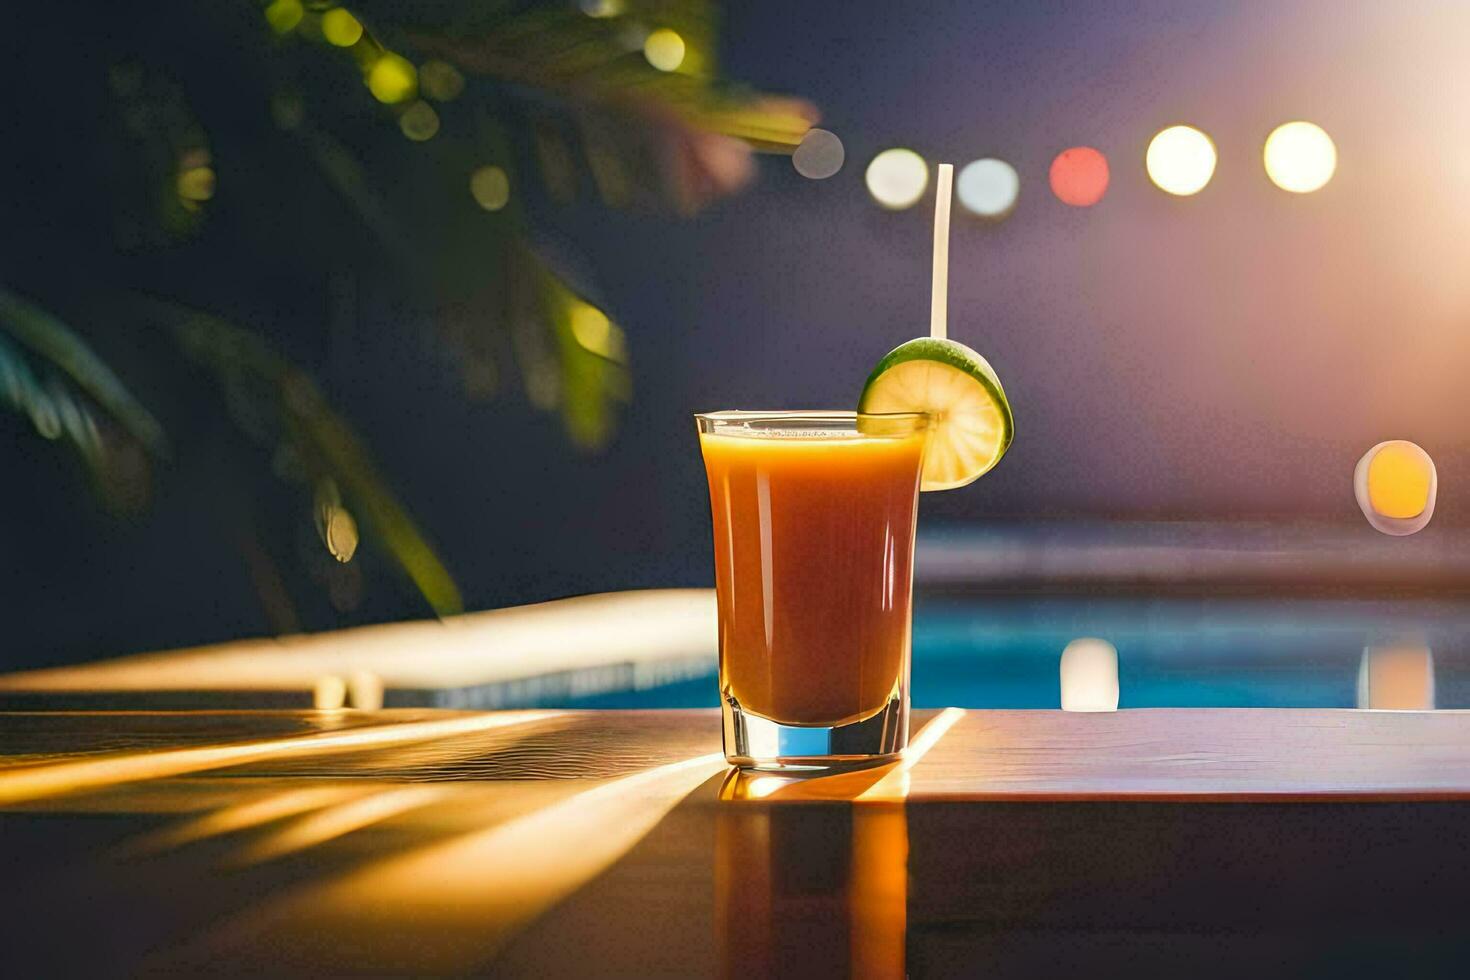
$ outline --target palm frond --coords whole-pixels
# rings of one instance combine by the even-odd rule
[[[221,381],[230,413],[243,431],[277,458],[289,457],[294,465],[277,469],[294,470],[317,492],[328,481],[341,489],[341,501],[361,516],[438,616],[463,612],[462,596],[455,581],[377,471],[367,451],[346,421],[332,409],[308,374],[267,345],[257,334],[211,314],[159,300],[143,300],[147,314],[170,327],[188,358],[212,372]],[[343,561],[339,548],[333,553]]]
[[[40,433],[50,439],[65,435],[91,464],[97,462],[102,438],[88,402],[98,405],[155,457],[166,458],[170,450],[162,427],[109,368],[74,331],[54,315],[0,287],[0,395],[11,408],[30,417]],[[46,366],[38,370],[31,364],[33,357]],[[20,348],[30,352],[31,358],[24,357]]]
[[[495,83],[478,89],[477,96],[518,100],[534,116],[556,111],[585,135],[584,160],[607,204],[622,206],[634,201],[619,173],[636,178],[644,200],[661,200],[688,214],[745,186],[754,175],[753,151],[790,153],[818,118],[814,106],[802,100],[768,95],[722,81],[714,74],[716,7],[704,0],[617,0],[611,16],[590,16],[575,4],[515,3],[485,4],[432,21],[433,10],[415,9],[432,20],[404,23],[398,10],[360,11],[365,28],[359,41],[337,56],[369,78],[376,64],[394,59],[407,66],[393,47],[431,57],[431,63],[461,79],[467,74]],[[532,119],[546,182],[554,197],[565,197],[569,183],[559,141]],[[657,33],[677,33],[681,54],[676,66],[655,67],[643,53],[646,39]],[[403,97],[391,109],[398,114],[427,108],[415,102],[420,81],[405,72]],[[295,31],[301,37],[320,37],[319,29]]]
[[[601,449],[608,444],[616,427],[616,410],[632,396],[626,337],[621,327],[539,256],[528,248],[520,250],[515,258],[516,280],[521,286],[515,298],[515,350],[530,403],[545,411],[559,410],[568,439],[583,449]]]
[[[680,31],[687,47],[679,71],[659,71],[646,60],[639,46],[650,25],[667,22],[667,13],[646,24],[633,15],[608,19],[589,18],[569,9],[536,8],[449,32],[409,30],[404,33],[415,48],[451,64],[467,74],[491,79],[534,95],[532,102],[557,101],[583,130],[586,161],[605,202],[617,206],[630,200],[620,174],[642,177],[649,192],[661,194],[681,212],[690,213],[743,187],[753,177],[752,151],[790,153],[818,118],[814,107],[802,100],[768,95],[718,81],[708,72],[714,58],[709,24],[694,17]]]

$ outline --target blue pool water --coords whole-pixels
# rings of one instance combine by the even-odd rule
[[[1435,708],[1470,708],[1470,602],[1416,599],[1108,598],[998,596],[968,599],[932,598],[917,602],[914,626],[913,703],[919,707],[1055,708],[1059,706],[1059,656],[1069,640],[1090,635],[1112,642],[1119,654],[1120,707],[1359,707],[1359,677],[1366,661],[1391,656],[1411,687],[1427,680]],[[642,691],[622,691],[569,700],[558,706],[635,708],[708,707],[718,704],[714,673]]]

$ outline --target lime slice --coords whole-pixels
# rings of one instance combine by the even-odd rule
[[[902,344],[881,359],[866,382],[858,405],[861,413],[926,412],[931,418],[921,488],[925,491],[952,489],[967,485],[995,467],[1012,442],[1014,426],[1011,410],[999,379],[985,358],[969,347],[951,340],[920,338]]]

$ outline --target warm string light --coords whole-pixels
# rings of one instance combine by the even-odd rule
[[[1147,148],[1145,164],[1149,177],[1160,189],[1177,196],[1192,196],[1205,188],[1213,177],[1217,162],[1217,154],[1213,141],[1202,131],[1188,125],[1177,125],[1166,128],[1155,135]]]
[[[879,153],[870,163],[865,174],[866,184],[873,197],[880,205],[891,210],[902,210],[914,206],[923,195],[928,183],[929,169],[925,159],[912,150],[904,148],[892,148]]]
[[[1020,187],[1019,175],[1013,166],[1000,159],[986,158],[968,163],[957,175],[956,193],[962,206],[973,215],[990,220],[1002,220],[1016,207]]]
[[[1322,189],[1333,177],[1337,163],[1336,145],[1326,131],[1314,123],[1298,120],[1276,127],[1265,142],[1262,157],[1267,176],[1276,186],[1302,195]],[[1181,197],[1197,195],[1211,183],[1218,165],[1217,147],[1209,135],[1194,126],[1180,124],[1163,128],[1150,139],[1144,157],[1145,170],[1151,182],[1166,193]],[[1073,146],[1059,152],[1050,163],[1047,181],[1059,202],[1078,208],[1094,207],[1107,194],[1112,176],[1107,155],[1093,146]],[[980,217],[998,221],[1008,216],[1018,201],[1021,178],[1015,167],[1001,159],[985,158],[969,163],[959,174],[956,192],[963,208]],[[867,187],[877,203],[889,210],[906,210],[923,197],[928,185],[928,163],[918,154],[906,148],[890,148],[875,154],[866,171]],[[797,170],[811,177],[798,160]]]
[[[1337,157],[1336,148],[1331,138],[1321,127],[1307,121],[1292,121],[1277,127],[1266,140],[1263,151],[1263,161],[1268,176],[1278,187],[1293,193],[1311,193],[1324,187],[1331,179],[1336,169]]]
[[[1437,473],[1432,457],[1416,444],[1403,439],[1378,443],[1360,458],[1354,473],[1354,495],[1370,526],[1386,534],[1402,537],[1422,530],[1432,518],[1437,494]]]
[[[1111,178],[1107,158],[1101,151],[1089,146],[1076,146],[1063,151],[1056,156],[1051,164],[1048,177],[1052,191],[1059,200],[1074,207],[1090,207],[1098,203],[1106,193]]]

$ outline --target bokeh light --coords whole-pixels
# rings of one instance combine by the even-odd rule
[[[1307,121],[1292,121],[1279,126],[1268,137],[1263,150],[1264,166],[1269,177],[1279,188],[1296,193],[1309,193],[1318,190],[1327,184],[1334,174],[1337,162],[1337,152],[1331,137],[1320,127]]]
[[[679,34],[671,29],[661,28],[650,33],[644,41],[643,48],[644,55],[649,64],[660,71],[671,72],[677,70],[684,60],[686,52],[685,42]]]
[[[322,675],[316,680],[313,690],[313,706],[318,710],[335,711],[340,710],[345,706],[347,691],[346,681],[342,677],[335,675]]]
[[[608,18],[621,15],[624,10],[623,0],[580,0],[579,7],[587,16],[595,18]]]
[[[409,139],[420,142],[430,139],[438,132],[440,125],[439,117],[433,108],[426,102],[419,100],[405,110],[399,119],[400,129]]]
[[[264,9],[264,15],[268,23],[277,34],[286,34],[293,30],[303,18],[304,10],[300,0],[274,0]]]
[[[792,160],[794,168],[803,176],[813,179],[824,179],[835,175],[841,168],[845,159],[845,149],[839,137],[825,129],[811,128],[805,135],[793,154]]]
[[[327,11],[321,16],[321,33],[330,44],[340,47],[350,47],[358,42],[363,34],[363,26],[353,14],[344,8],[337,7]]]
[[[493,212],[498,211],[505,207],[509,200],[510,186],[508,175],[505,170],[497,166],[489,165],[475,169],[470,179],[470,191],[475,200],[483,209]]]
[[[177,178],[177,192],[180,198],[187,202],[203,202],[211,199],[215,193],[216,175],[210,166],[194,166],[180,172]]]
[[[1376,513],[1395,518],[1412,518],[1422,513],[1427,502],[1432,465],[1421,449],[1411,444],[1396,443],[1386,446],[1374,455],[1369,464],[1368,481],[1369,501]]]
[[[1155,135],[1148,147],[1146,155],[1146,169],[1151,180],[1162,190],[1178,196],[1188,196],[1198,193],[1210,182],[1217,164],[1216,148],[1210,138],[1200,130],[1186,125],[1177,125],[1165,129]]]
[[[579,302],[571,309],[570,325],[575,341],[585,349],[604,358],[620,362],[624,359],[625,343],[622,331],[612,323],[602,311],[589,304]]]
[[[1435,709],[1436,693],[1434,658],[1431,648],[1421,640],[1366,646],[1361,657],[1357,687],[1357,707],[1361,709],[1382,710],[1431,710]]]
[[[1431,457],[1418,445],[1403,439],[1378,443],[1360,458],[1354,473],[1354,493],[1360,508],[1371,525],[1384,533],[1397,536],[1415,533],[1427,525],[1433,514],[1437,493],[1437,472]]]
[[[1019,177],[1014,167],[1002,160],[987,158],[968,163],[959,173],[956,183],[956,194],[962,206],[971,213],[984,218],[998,220],[1008,215],[1015,207],[1020,187]]]
[[[874,199],[885,208],[900,210],[912,207],[923,195],[927,186],[929,174],[928,166],[924,159],[915,152],[904,148],[891,148],[876,155],[868,166],[865,176],[867,186]]]
[[[1110,179],[1109,166],[1105,155],[1093,147],[1078,146],[1066,149],[1057,155],[1052,162],[1049,173],[1049,183],[1054,194],[1063,203],[1076,207],[1089,207],[1099,202],[1107,191]]]
[[[414,96],[417,90],[417,73],[413,64],[401,56],[387,51],[373,63],[367,74],[367,84],[374,97],[383,103],[394,104],[406,101]]]
[[[355,520],[349,511],[339,505],[330,507],[325,524],[325,542],[329,552],[338,562],[345,563],[350,562],[354,556],[359,543],[359,534]]]
[[[1083,637],[1071,641],[1063,651],[1060,661],[1060,701],[1062,710],[1076,712],[1105,712],[1117,710],[1120,696],[1117,649],[1110,643],[1099,638]]]
[[[462,93],[465,83],[464,76],[453,66],[443,61],[435,59],[424,63],[419,70],[419,84],[425,95],[441,102],[451,101]]]
[[[380,710],[383,706],[385,685],[378,675],[369,671],[354,671],[347,680],[347,689],[348,701],[354,709],[371,711]]]

